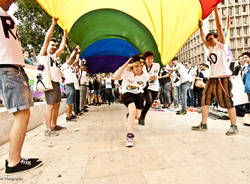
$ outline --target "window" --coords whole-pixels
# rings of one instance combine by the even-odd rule
[[[247,17],[245,15],[243,18],[243,23],[244,25],[247,24]]]
[[[228,3],[231,4],[232,4],[232,0],[228,0]]]
[[[232,16],[233,14],[233,9],[231,8],[229,8],[229,15]]]
[[[230,24],[233,25],[233,19],[230,19]]]
[[[236,0],[235,1],[235,3],[238,3],[240,1]]]
[[[248,38],[244,38],[244,46],[248,46]]]
[[[213,28],[213,21],[209,21],[209,24],[210,28]]]
[[[240,36],[240,30],[241,32],[240,28],[237,28],[237,35]]]
[[[246,13],[246,6],[242,6],[242,12],[245,13]]]
[[[230,43],[231,47],[235,48],[233,47],[235,47],[234,39],[230,39]]]
[[[239,7],[235,7],[235,14],[238,15],[239,15]]]
[[[241,43],[241,39],[238,39],[237,41],[237,45],[239,48],[242,44]]]
[[[248,35],[248,27],[244,27],[243,31],[245,35]]]
[[[234,33],[234,30],[232,29],[230,29],[230,37],[233,37]]]
[[[240,25],[240,17],[237,17],[236,20],[236,25]]]
[[[221,2],[223,6],[225,4],[224,0]]]

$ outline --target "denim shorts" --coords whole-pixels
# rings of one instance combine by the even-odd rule
[[[72,84],[66,84],[66,99],[67,97],[66,104],[69,105],[73,105],[75,102],[75,92],[74,83],[70,83]]]
[[[94,90],[94,95],[96,96],[100,96],[101,92],[101,90]]]
[[[21,68],[3,67],[5,68],[0,68],[0,96],[1,96],[6,107],[9,113],[13,113],[27,109],[28,109],[33,106],[33,102],[32,95],[29,84],[28,83],[28,78],[24,70],[20,67]]]

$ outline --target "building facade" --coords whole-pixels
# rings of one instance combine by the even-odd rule
[[[223,31],[225,27],[228,15],[229,13],[230,26],[229,24],[230,30],[229,34],[230,36],[230,45],[232,53],[235,61],[242,52],[250,50],[250,32],[249,28],[250,24],[250,0],[225,0],[218,5],[218,9],[221,20]],[[199,28],[190,38],[182,48],[177,55],[180,61],[185,62],[190,62],[195,65],[206,62],[207,49],[205,47],[200,37]],[[203,28],[206,35],[209,32],[216,32],[216,27],[214,13],[212,13],[207,19],[203,21]]]

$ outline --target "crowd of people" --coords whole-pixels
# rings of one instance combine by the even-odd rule
[[[2,24],[0,24],[0,44],[1,48],[0,53],[0,94],[9,113],[13,113],[14,121],[10,133],[9,156],[5,164],[7,175],[39,167],[44,163],[38,158],[25,158],[21,157],[21,152],[30,116],[30,109],[33,105],[33,100],[27,76],[23,68],[28,68],[40,71],[48,70],[53,88],[45,91],[46,111],[46,128],[44,132],[44,136],[58,136],[57,131],[65,128],[58,125],[57,121],[61,99],[61,94],[60,83],[64,83],[66,99],[66,121],[73,121],[87,111],[89,105],[99,106],[103,104],[110,105],[118,100],[122,102],[128,109],[127,119],[128,123],[128,131],[126,137],[126,147],[132,147],[135,135],[135,120],[138,120],[138,125],[145,125],[146,121],[146,116],[155,99],[159,99],[163,108],[175,108],[177,115],[185,115],[189,111],[194,111],[201,107],[202,119],[199,125],[192,127],[192,130],[207,130],[207,121],[209,106],[214,103],[228,110],[231,125],[225,135],[235,135],[239,132],[236,122],[236,111],[232,97],[232,86],[230,78],[233,75],[240,75],[245,85],[245,92],[248,96],[248,104],[243,104],[242,108],[249,112],[250,92],[250,57],[249,52],[244,52],[239,58],[239,65],[231,67],[225,46],[225,38],[222,31],[217,9],[214,9],[217,29],[217,34],[210,33],[205,36],[200,23],[200,32],[202,40],[209,51],[208,58],[208,64],[203,63],[198,66],[193,66],[189,63],[183,63],[176,57],[172,60],[171,64],[161,69],[160,65],[154,62],[154,53],[150,51],[145,52],[143,55],[139,54],[133,56],[126,62],[113,74],[89,74],[85,60],[80,59],[81,48],[77,46],[63,64],[58,62],[58,58],[63,51],[66,43],[67,33],[66,31],[58,48],[56,40],[52,38],[54,28],[57,23],[57,19],[53,18],[52,24],[47,32],[41,49],[39,54],[36,58],[37,66],[27,60],[28,56],[27,52],[23,57],[22,49],[18,37],[15,23],[7,12],[12,2],[6,1],[1,1],[0,6],[0,13]]]

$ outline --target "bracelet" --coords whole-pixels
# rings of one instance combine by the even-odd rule
[[[76,51],[78,51],[78,49],[76,48],[73,49]]]
[[[80,54],[80,51],[78,51],[78,54]]]

